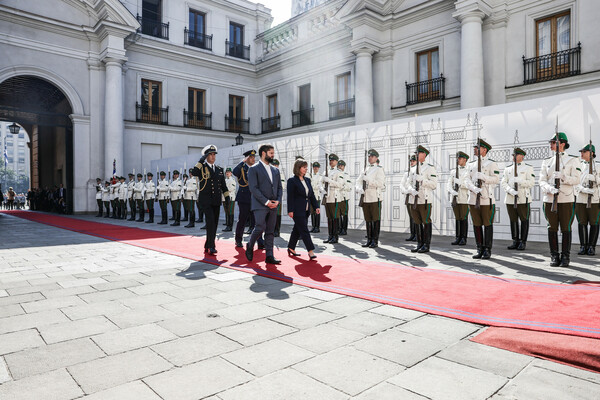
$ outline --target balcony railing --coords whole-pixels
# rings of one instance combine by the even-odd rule
[[[329,120],[333,120],[345,118],[349,117],[353,117],[355,114],[355,98],[353,98],[340,101],[336,102],[329,102]]]
[[[137,30],[143,34],[163,39],[169,39],[169,23],[164,23],[137,15],[137,19],[141,26],[141,28]]]
[[[184,44],[212,51],[212,39],[213,35],[206,35],[202,33],[188,30],[186,27],[184,30]]]
[[[147,105],[141,105],[136,102],[136,121],[139,122],[151,123],[155,124],[168,125],[168,107],[166,108],[151,107]]]
[[[445,97],[445,79],[442,73],[439,78],[435,78],[430,80],[418,82],[410,84],[406,83],[407,97],[407,105],[428,102],[438,100],[443,100]]]
[[[281,130],[280,129],[280,115],[276,115],[278,116],[267,118],[262,118],[261,120],[262,124],[262,128],[261,132],[263,133],[267,133],[277,131]]]
[[[208,114],[199,113],[195,112],[189,112],[184,109],[183,113],[184,119],[184,126],[187,127],[202,129],[211,130],[212,128],[212,113]]]
[[[581,74],[581,42],[577,47],[558,52],[527,59],[523,55],[524,77],[524,85],[540,82],[553,80]]]
[[[237,44],[233,43],[226,39],[226,55],[242,59],[249,60],[250,58],[250,46],[245,46],[241,44]]]
[[[292,127],[297,127],[302,126],[309,125],[314,123],[314,106],[309,109],[305,109],[297,111],[292,111]]]
[[[244,133],[249,134],[249,127],[250,119],[244,119],[229,117],[226,114],[225,119],[225,130],[231,132]]]

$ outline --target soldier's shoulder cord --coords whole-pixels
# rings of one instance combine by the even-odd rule
[[[248,187],[248,181],[245,175],[244,168],[244,166],[242,166],[241,169],[241,175],[238,181],[239,186],[242,187]]]

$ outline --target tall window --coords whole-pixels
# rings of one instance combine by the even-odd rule
[[[267,110],[268,112],[267,117],[269,118],[276,117],[277,115],[277,94],[273,94],[275,95],[268,96],[267,99]]]
[[[231,45],[242,46],[244,43],[244,26],[242,25],[231,22],[230,24],[230,28],[229,41]]]
[[[205,19],[206,15],[204,13],[190,9],[189,14],[189,31],[196,34],[196,38],[205,34]]]
[[[190,88],[188,90],[188,110],[193,113],[205,114],[205,90]]]
[[[350,73],[344,73],[346,74],[336,76],[336,101],[340,101],[349,99],[351,86],[350,81]]]
[[[142,0],[142,19],[149,21],[161,22],[162,18],[162,0]]]
[[[568,11],[541,19],[536,21],[537,57],[544,56],[570,49],[570,12]],[[538,73],[542,75],[548,74],[552,75],[553,71],[562,72],[568,72],[563,70],[569,68],[569,54],[559,55],[556,57],[545,57],[541,59],[538,68]]]
[[[299,89],[299,109],[302,110],[307,110],[311,108],[311,101],[310,84],[305,84],[307,85],[300,86]]]
[[[142,119],[148,119],[153,120],[157,119],[160,120],[161,96],[161,82],[143,79],[142,84],[141,104],[142,108]]]
[[[440,77],[439,66],[439,48],[435,48],[417,53],[417,82],[426,82]],[[438,95],[440,88],[440,82],[429,82],[428,84],[419,84],[417,96],[430,98]]]
[[[234,95],[229,95],[229,114],[228,131],[243,131],[243,125],[243,97]]]

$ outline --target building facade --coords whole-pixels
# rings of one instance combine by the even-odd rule
[[[15,174],[28,176],[30,172],[30,161],[29,140],[25,130],[21,129],[17,134],[12,134],[9,130],[10,123],[4,122],[0,122],[0,145],[2,149],[2,160],[1,167],[2,167],[12,170]]]
[[[401,0],[331,0],[323,2],[293,2],[298,11],[290,20],[272,28],[269,8],[244,0],[142,0],[138,1],[98,0],[4,0],[0,6],[0,55],[0,120],[18,121],[32,140],[32,165],[39,161],[33,155],[45,152],[42,138],[53,135],[55,143],[65,143],[61,153],[68,171],[59,183],[54,172],[41,180],[72,187],[74,212],[94,210],[93,185],[95,178],[152,168],[150,161],[185,154],[197,153],[206,143],[229,147],[241,138],[255,143],[300,134],[462,109],[471,109],[581,90],[600,85],[599,39],[593,27],[600,14],[600,6],[595,0]],[[33,89],[47,84],[42,98]],[[34,109],[26,99],[39,98]],[[57,165],[37,166],[45,171]]]

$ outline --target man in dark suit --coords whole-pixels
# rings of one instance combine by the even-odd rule
[[[191,174],[198,179],[199,201],[206,218],[206,232],[205,253],[212,255],[217,253],[215,242],[218,222],[219,218],[222,195],[224,196],[226,202],[230,201],[229,193],[226,185],[224,172],[222,167],[215,165],[217,150],[215,145],[208,145],[202,151],[203,155],[195,167],[191,170]]]
[[[252,262],[254,245],[264,231],[265,237],[266,262],[270,264],[280,264],[279,260],[275,259],[273,251],[274,236],[274,232],[277,216],[277,210],[282,198],[282,188],[280,174],[278,169],[270,165],[274,158],[274,148],[270,145],[262,145],[259,149],[260,161],[248,170],[248,185],[252,196],[251,201],[251,209],[255,217],[256,225],[250,237],[246,250],[246,258]]]

